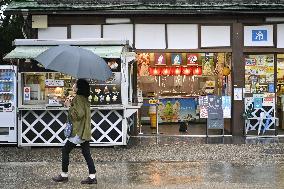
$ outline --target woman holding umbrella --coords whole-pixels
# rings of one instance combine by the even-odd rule
[[[54,182],[67,182],[68,180],[69,153],[75,148],[78,143],[81,147],[82,153],[87,163],[89,171],[89,175],[86,179],[81,181],[81,184],[97,184],[96,174],[95,176],[96,171],[92,157],[91,157],[89,141],[91,140],[91,119],[90,104],[88,100],[90,93],[90,88],[89,84],[86,80],[82,79],[78,79],[75,85],[73,85],[73,89],[76,94],[75,98],[70,102],[68,99],[65,103],[65,107],[69,107],[68,117],[71,122],[73,126],[71,137],[69,137],[62,150],[62,173],[57,176],[52,178]]]

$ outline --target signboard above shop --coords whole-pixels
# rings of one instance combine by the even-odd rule
[[[273,40],[273,25],[260,25],[258,26],[244,26],[244,46],[272,46],[274,45]]]

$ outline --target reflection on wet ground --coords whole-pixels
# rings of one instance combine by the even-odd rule
[[[283,177],[284,175],[284,168],[283,164],[277,165],[246,166],[224,162],[139,162],[134,163],[128,162],[111,162],[105,163],[101,162],[96,164],[98,173],[97,176],[98,184],[92,188],[170,188],[284,188],[284,182]],[[79,181],[87,175],[86,165],[83,163],[74,163],[70,165],[69,182],[64,184],[51,182],[51,177],[58,173],[61,167],[57,164],[52,164],[45,162],[22,163],[1,163],[0,165],[2,170],[0,174],[2,188],[83,188]]]
[[[61,148],[32,148],[0,147],[0,180],[1,188],[98,188],[139,188],[143,189],[158,188],[235,188],[284,188],[284,146],[282,138],[262,138],[246,139],[242,137],[232,137],[218,138],[214,137],[206,138],[176,137],[133,137],[127,147],[105,148],[92,148],[91,150],[96,164],[97,172],[98,184],[94,186],[82,186],[79,181],[88,175],[88,171],[79,148],[75,149],[71,154],[71,158],[69,182],[64,184],[58,184],[51,181],[51,177],[60,172]]]

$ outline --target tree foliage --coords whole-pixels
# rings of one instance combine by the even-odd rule
[[[5,17],[0,17],[0,64],[3,64],[3,56],[13,50],[12,42],[17,38],[23,38],[22,29],[22,28],[24,24],[24,20],[22,16],[20,15],[5,15],[5,10],[4,13]],[[0,1],[0,6],[9,4],[12,1],[10,0],[4,0]]]

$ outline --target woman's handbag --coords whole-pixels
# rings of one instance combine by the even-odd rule
[[[72,123],[69,121],[69,120],[68,118],[66,124],[65,122],[64,134],[66,138],[69,138],[70,137],[72,133],[73,127]]]

